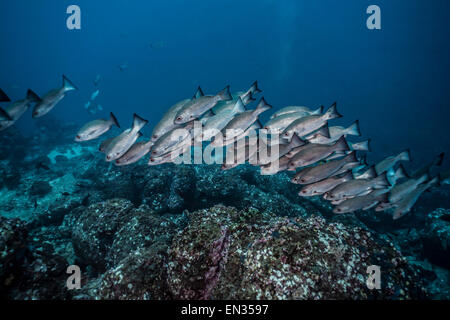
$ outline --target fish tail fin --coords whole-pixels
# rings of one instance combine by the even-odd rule
[[[404,167],[401,163],[398,168],[395,172],[395,179],[397,180],[403,178],[409,178],[409,176]]]
[[[358,160],[356,156],[356,152],[354,151],[351,152],[343,158],[344,163],[346,163],[357,162]]]
[[[374,188],[381,189],[392,186],[388,179],[387,172],[384,172],[384,173],[373,179],[374,183]]]
[[[253,96],[252,92],[249,92],[243,96],[242,99],[244,105],[246,105],[252,102],[253,101],[257,100],[253,98]]]
[[[350,149],[350,148],[344,136],[341,136],[335,143],[334,147],[334,151],[349,151]]]
[[[319,115],[323,113],[323,108],[325,107],[321,106],[315,110],[311,112],[311,115]]]
[[[133,130],[138,131],[140,131],[148,122],[148,121],[142,118],[135,113],[133,116],[133,127],[132,125]]]
[[[306,141],[305,141],[298,136],[295,132],[290,142],[289,143],[292,148],[291,149],[302,146],[306,144]]]
[[[119,122],[118,121],[114,114],[111,111],[110,114],[110,122],[115,125],[119,128],[120,128]]]
[[[233,115],[235,115],[239,113],[241,113],[245,111],[245,107],[244,103],[240,97],[239,97],[232,111]]]
[[[411,161],[411,158],[410,151],[411,150],[407,149],[406,150],[402,152],[398,155],[398,159],[401,161]]]
[[[377,176],[376,171],[374,166],[372,166],[362,174],[354,178],[359,179],[371,179],[376,177]]]
[[[347,128],[345,130],[346,134],[356,136],[361,136],[361,133],[359,124],[359,120],[357,120]]]
[[[367,157],[366,155],[365,155],[361,157],[360,162],[361,165],[368,166]]]
[[[371,139],[366,140],[361,142],[355,143],[348,142],[352,150],[361,151],[371,151],[370,144]]]
[[[338,103],[334,102],[327,111],[323,115],[326,120],[329,120],[337,118],[341,118],[342,116],[337,110],[336,104]]]
[[[440,166],[442,165],[445,154],[443,151],[441,154],[440,154],[436,157],[434,165],[436,166]]]
[[[204,94],[200,86],[198,86],[197,90],[192,99],[196,99],[200,97],[204,96]]]
[[[4,91],[0,88],[0,102],[10,102],[11,100]]]
[[[37,102],[41,101],[41,98],[34,92],[30,89],[28,89],[26,99],[32,102]]]
[[[0,106],[0,115],[4,117],[7,121],[13,121],[12,117],[2,108]]]
[[[254,113],[258,114],[258,115],[266,111],[271,109],[272,107],[271,105],[267,104],[267,103],[264,98],[265,97],[262,97],[258,105],[254,111]]]
[[[63,88],[64,92],[72,91],[73,90],[78,90],[78,89],[64,74],[63,76]]]
[[[330,134],[329,127],[328,123],[324,123],[326,124],[324,125],[318,129],[315,133],[316,134],[322,135],[323,136],[329,139],[331,137]]]
[[[260,93],[263,91],[258,88],[258,84],[257,81],[254,81],[254,82],[251,86],[249,90],[249,92],[253,94],[253,95],[259,93]]]
[[[230,93],[230,87],[228,84],[224,89],[220,91],[217,95],[221,101],[225,101],[232,100],[232,97]]]

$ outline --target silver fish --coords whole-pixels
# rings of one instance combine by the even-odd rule
[[[338,112],[336,108],[336,102],[323,114],[319,115],[311,115],[297,119],[286,128],[282,133],[282,137],[286,139],[290,140],[295,132],[299,137],[303,137],[308,135],[313,132],[325,125],[329,120],[342,117]]]
[[[423,174],[427,173],[431,176],[432,175],[432,171],[434,167],[438,167],[442,166],[443,161],[444,157],[445,154],[443,152],[434,158],[432,162],[422,167],[414,172],[411,176],[412,177],[417,179],[418,178],[422,176],[423,176]]]
[[[135,163],[148,154],[153,144],[152,140],[147,142],[138,142],[133,145],[124,155],[115,161],[116,166],[122,166],[131,164]]]
[[[269,104],[267,104],[264,98],[261,98],[260,102],[255,110],[247,111],[243,112],[239,114],[230,121],[222,131],[225,140],[232,139],[241,133],[246,131],[255,121],[257,121],[260,114],[272,108]]]
[[[115,139],[114,136],[113,138],[109,138],[103,141],[99,147],[99,151],[102,153],[104,153],[109,144]]]
[[[96,98],[100,92],[100,90],[98,89],[92,93],[91,96],[90,100],[92,101],[96,99]]]
[[[204,124],[202,130],[202,134],[195,137],[196,141],[208,141],[222,131],[226,126],[236,115],[241,113],[245,111],[245,108],[241,98],[238,98],[234,105],[233,109],[224,111],[209,118]]]
[[[337,205],[332,211],[339,214],[357,211],[360,210],[367,210],[374,207],[380,203],[387,201],[388,194],[386,188],[381,190],[375,190],[366,195],[352,198],[346,200]]]
[[[211,109],[220,101],[224,101],[232,99],[231,95],[229,91],[229,86],[228,86],[214,96],[203,96],[196,99],[193,99],[186,103],[177,113],[175,117],[174,124],[183,124],[199,118],[205,113]]]
[[[426,183],[419,185],[401,200],[396,206],[396,208],[393,214],[393,219],[395,220],[400,218],[410,211],[422,193],[431,187],[435,185],[439,185],[439,177],[435,177]]]
[[[202,89],[199,86],[196,92],[192,99],[185,99],[177,103],[170,108],[159,122],[154,128],[151,137],[151,141],[155,142],[161,137],[168,132],[180,126],[174,123],[176,115],[187,103],[193,99],[196,99],[204,96]]]
[[[332,176],[328,178],[315,183],[310,184],[305,186],[299,191],[299,195],[305,197],[321,195],[331,190],[337,186],[345,182],[352,180],[353,176],[351,172],[347,172],[337,176]]]
[[[327,145],[311,144],[312,146],[306,148],[297,153],[291,160],[288,170],[292,171],[299,167],[305,167],[325,159],[333,153],[336,152],[349,150],[349,147],[344,137],[343,136],[338,140],[331,146]]]
[[[410,193],[415,189],[417,188],[417,186],[429,180],[429,175],[430,174],[426,173],[420,177],[416,179],[415,178],[411,178],[404,182],[400,184],[398,184],[391,189],[389,197],[389,202],[394,203],[396,203],[402,200],[406,195]]]
[[[63,75],[63,84],[61,88],[52,90],[43,96],[41,100],[35,105],[32,115],[33,118],[38,118],[43,116],[52,110],[57,104],[59,102],[64,98],[67,92],[78,89],[67,77]]]
[[[157,157],[169,152],[177,148],[179,144],[183,142],[186,139],[192,139],[191,134],[192,136],[191,130],[195,122],[193,121],[184,126],[179,126],[166,133],[157,140],[154,144],[151,153],[152,157]]]
[[[242,101],[245,106],[249,104],[256,99],[252,98],[258,93],[263,92],[258,88],[257,83],[257,81],[255,81],[250,88],[246,91],[240,91],[232,94],[232,100],[226,101],[220,101],[212,108],[212,112],[215,114],[219,114],[225,111],[228,111],[234,108],[234,106],[238,98],[241,98]]]
[[[116,160],[125,154],[142,134],[141,135],[140,130],[149,122],[135,114],[134,113],[133,119],[133,124],[132,128],[128,129],[123,132],[108,144],[105,151],[106,157],[106,161],[110,162]]]
[[[5,119],[0,121],[0,131],[4,130],[14,124],[28,109],[32,103],[36,103],[40,101],[40,99],[30,88],[27,92],[26,98],[15,102],[4,108],[4,110],[10,119],[10,120]]]
[[[95,139],[99,137],[108,131],[109,131],[112,126],[115,125],[119,128],[121,128],[116,118],[111,111],[109,120],[104,119],[100,119],[92,121],[84,125],[78,132],[75,138],[75,142],[89,141]]]
[[[386,173],[384,173],[376,178],[370,179],[357,179],[345,182],[339,185],[326,193],[325,194],[325,198],[328,200],[339,200],[350,197],[355,196],[360,196],[368,193],[374,189],[384,189],[390,186]]]
[[[270,120],[264,125],[264,129],[268,130],[270,133],[275,134],[281,134],[290,124],[296,120],[305,116],[303,113],[297,113],[299,112],[295,113],[289,113],[283,114]]]
[[[274,113],[269,119],[273,119],[281,116],[284,115],[292,113],[298,113],[302,114],[302,116],[314,115],[318,115],[322,114],[323,110],[323,106],[321,106],[315,110],[311,110],[310,108],[302,106],[287,106]]]
[[[386,158],[377,164],[375,165],[375,169],[378,175],[382,174],[383,172],[387,172],[395,166],[397,162],[402,161],[411,161],[410,153],[409,149],[408,149],[395,156],[390,156]]]
[[[344,166],[347,163],[357,162],[356,154],[357,153],[353,152],[348,155],[342,159],[330,161],[313,167],[309,167],[302,170],[297,173],[291,180],[292,183],[299,184],[309,184],[317,182],[327,178],[331,176]]]
[[[260,166],[260,171],[261,175],[273,175],[279,172],[287,170],[289,162],[290,162],[290,158],[285,155],[275,161],[265,165]]]
[[[361,136],[361,134],[358,119],[352,124],[346,128],[339,126],[333,126],[329,127],[329,137],[322,135],[318,132],[309,135],[304,138],[312,143],[329,144],[334,142],[338,139],[343,135],[347,138],[348,135],[357,136]],[[359,145],[355,143],[357,149]],[[357,150],[356,148],[352,150]],[[364,148],[360,150],[365,150]]]

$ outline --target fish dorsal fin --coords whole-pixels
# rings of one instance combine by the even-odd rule
[[[199,98],[204,96],[204,94],[200,86],[199,85],[196,92],[192,98],[192,100]]]
[[[245,106],[241,98],[239,96],[235,104],[235,105],[232,110],[232,113],[235,115],[239,113],[241,113],[245,111]]]

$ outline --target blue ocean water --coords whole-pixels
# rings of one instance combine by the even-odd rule
[[[80,89],[70,93],[47,115],[62,124],[75,122],[78,126],[99,117],[106,117],[113,111],[124,129],[131,126],[133,112],[150,121],[142,131],[146,137],[171,105],[187,97],[191,97],[199,85],[207,94],[213,94],[230,84],[232,92],[245,90],[257,79],[262,95],[276,110],[288,105],[329,106],[337,100],[338,111],[345,116],[333,123],[345,126],[359,119],[363,138],[371,138],[372,152],[368,153],[368,161],[374,163],[409,147],[413,162],[404,164],[408,171],[430,161],[440,153],[450,151],[448,124],[450,117],[450,48],[447,16],[450,9],[450,2],[445,0],[423,1],[396,0],[360,1],[309,0],[197,1],[170,0],[166,1],[87,1],[19,0],[0,2],[0,86],[12,100],[23,99],[29,87],[39,95],[61,86],[63,73]],[[40,133],[29,110],[13,127],[25,136],[32,137]],[[67,6],[77,4],[81,10],[81,30],[69,30],[66,26]],[[369,30],[366,25],[368,5],[377,4],[381,10],[381,30]],[[84,105],[96,89],[93,82],[97,75],[101,75],[96,102],[104,106],[102,111],[93,116],[85,110]],[[443,207],[442,203],[432,198],[428,207]],[[450,161],[445,161],[442,170],[448,170]],[[128,67],[121,72],[119,66],[125,63]],[[263,122],[268,120],[269,114],[263,114]]]

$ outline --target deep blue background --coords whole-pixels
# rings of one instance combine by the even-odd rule
[[[208,93],[215,93],[229,83],[234,91],[246,89],[254,80],[258,80],[264,96],[276,109],[286,105],[327,106],[337,99],[339,111],[346,117],[336,123],[349,124],[359,118],[364,136],[372,138],[373,152],[370,159],[375,160],[408,147],[412,150],[414,162],[426,161],[441,151],[449,151],[450,87],[450,55],[448,14],[450,10],[450,2],[446,0],[420,1],[407,0],[385,1],[292,0],[274,1],[202,1],[168,0],[160,1],[17,0],[0,2],[0,86],[14,99],[22,98],[29,87],[41,95],[50,89],[61,85],[61,74],[66,74],[81,90],[71,93],[50,113],[63,121],[83,122],[94,118],[82,108],[94,89],[92,81],[98,73],[103,76],[97,101],[105,107],[104,116],[111,110],[115,112],[123,127],[129,127],[133,111],[148,119],[153,127],[171,104],[193,94],[198,84]],[[66,27],[66,7],[71,4],[80,5],[82,13],[82,31],[69,31]],[[371,31],[366,28],[366,9],[371,3],[381,7],[382,30]],[[33,134],[34,124],[29,111],[17,124],[25,134]],[[127,60],[130,68],[121,73],[117,66]],[[165,47],[152,49],[149,44],[164,41]],[[150,126],[143,133],[150,133]]]

